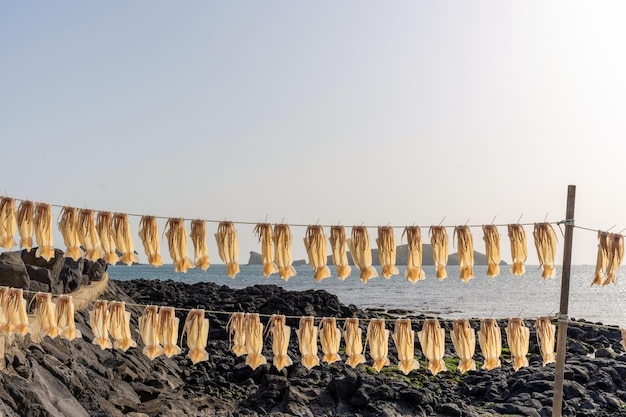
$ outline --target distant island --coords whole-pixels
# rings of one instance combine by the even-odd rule
[[[406,265],[408,258],[408,244],[405,244],[397,246],[396,257],[396,265]],[[434,265],[432,244],[423,244],[422,250],[423,254],[423,265],[428,266]],[[262,257],[260,253],[254,251],[250,251],[250,257],[247,265],[262,265]],[[487,258],[485,254],[475,251],[474,252],[474,265],[487,265]],[[447,265],[458,266],[458,255],[456,252],[449,254]],[[379,254],[377,248],[372,248],[372,257],[373,265],[379,265]],[[307,260],[295,260],[292,265],[303,265],[307,264]],[[349,264],[354,265],[350,252],[347,253]],[[327,265],[332,265],[332,256],[329,255],[327,261]],[[501,260],[500,265],[506,265],[506,262],[502,261]]]

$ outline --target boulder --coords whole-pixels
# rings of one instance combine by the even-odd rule
[[[31,280],[29,288],[29,291],[36,292],[43,292],[47,293],[51,292],[50,287],[51,286],[35,281]]]
[[[99,259],[95,261],[91,261],[87,259],[84,259],[83,270],[83,274],[88,276],[90,283],[94,281],[98,281],[102,280],[104,274],[107,270],[107,263],[103,259]]]
[[[58,280],[58,276],[54,279],[52,272],[46,268],[27,264],[26,269],[31,280],[29,289],[32,291],[41,291],[42,286],[47,288],[46,292],[51,292],[54,294],[58,294],[63,293],[63,283]]]
[[[25,289],[28,290],[30,285],[30,278],[25,265],[20,256],[20,252],[5,252],[0,255],[0,286],[7,286]]]
[[[58,281],[64,263],[64,259],[63,252],[59,249],[55,249],[54,253],[55,253],[54,257],[47,261],[45,259],[35,256],[37,247],[30,250],[32,251],[22,250],[21,253],[22,260],[26,266],[27,265],[35,266],[48,269],[50,271],[52,279],[54,282]]]
[[[61,271],[60,278],[63,283],[64,292],[68,293],[76,290],[81,286],[84,264],[84,258],[80,258],[76,261],[71,258],[64,258],[64,263]]]

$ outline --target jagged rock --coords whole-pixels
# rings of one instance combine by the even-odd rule
[[[82,417],[90,417],[89,413],[62,383],[45,369],[37,363],[31,363],[32,377],[27,380],[19,376],[6,377],[8,384],[8,391],[15,400],[21,415],[30,416],[43,415],[57,417],[71,416]]]
[[[45,268],[50,270],[53,281],[57,281],[61,272],[64,262],[63,252],[59,249],[54,249],[54,257],[47,261],[45,259],[36,256],[36,252],[37,248],[32,248],[31,251],[23,250],[21,252],[21,256],[23,261],[25,265],[30,265]]]
[[[521,405],[506,403],[500,403],[495,405],[494,406],[493,410],[503,414],[520,415],[530,417],[541,417],[539,413],[535,409]]]
[[[611,359],[615,358],[616,354],[611,350],[604,348],[598,348],[594,353],[596,358],[611,358]],[[607,340],[605,346],[610,344],[609,343],[607,338]]]
[[[84,261],[83,274],[88,276],[89,282],[98,281],[102,280],[104,274],[107,270],[108,265],[106,263],[103,259],[99,259],[96,261],[92,261],[85,259]]]
[[[32,291],[42,291],[51,292],[54,294],[58,294],[63,293],[63,283],[58,280],[54,278],[51,270],[46,268],[32,265],[26,265],[27,271],[31,280],[29,289]],[[40,290],[42,285],[48,289],[46,290]]]
[[[51,292],[50,287],[51,286],[35,281],[31,280],[29,288],[29,291],[38,292],[44,292],[48,293]]]
[[[354,371],[346,368],[340,374],[333,378],[329,384],[328,388],[330,392],[338,401],[349,402],[360,385],[360,379]]]
[[[60,278],[63,283],[64,288],[64,292],[68,293],[76,290],[80,287],[82,280],[83,271],[84,263],[84,258],[80,258],[77,260],[70,258],[64,258],[64,262],[63,266],[61,270]]]
[[[36,248],[29,251],[24,250],[0,253],[0,285],[22,288],[31,291],[41,291],[59,294],[76,291],[80,286],[102,280],[107,267],[103,260],[91,261],[81,258],[76,261],[70,258],[65,258],[62,251],[55,249],[55,256],[48,261],[35,256]]]
[[[19,252],[4,252],[0,254],[0,286],[6,286],[25,289],[28,290],[30,285],[30,279],[28,272]]]

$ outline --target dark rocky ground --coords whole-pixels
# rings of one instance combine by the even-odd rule
[[[88,325],[88,308],[76,313],[76,323],[84,338],[69,342],[58,338],[35,343],[27,336],[10,344],[0,365],[0,416],[182,416],[251,416],[264,415],[285,416],[551,416],[554,374],[554,365],[542,366],[532,320],[525,322],[531,329],[530,366],[515,372],[511,366],[504,331],[506,321],[500,321],[503,343],[502,367],[489,371],[477,370],[461,376],[456,370],[457,360],[449,336],[451,321],[440,320],[447,331],[445,359],[448,369],[434,377],[429,372],[416,339],[416,353],[422,368],[405,376],[396,369],[397,352],[390,338],[389,355],[392,365],[377,373],[369,362],[352,370],[343,363],[325,364],[308,370],[298,363],[300,358],[295,331],[302,315],[369,318],[386,316],[388,329],[392,330],[394,316],[340,304],[335,296],[323,291],[290,292],[273,285],[260,285],[240,290],[208,283],[189,285],[172,281],[137,280],[126,282],[110,282],[101,299],[126,301],[132,314],[131,326],[139,346],[126,351],[102,350],[91,342],[93,335]],[[564,390],[563,416],[626,416],[626,357],[618,328],[591,326],[583,321],[569,325]],[[137,320],[146,304],[167,305],[184,309],[205,308],[211,324],[208,344],[209,360],[193,365],[186,355],[185,340],[181,343],[183,354],[171,358],[159,357],[151,362],[143,353],[137,330]],[[26,251],[0,253],[0,285],[23,288],[27,297],[38,291],[73,294],[102,279],[107,268],[105,263],[64,258],[62,251],[56,249],[54,258],[47,262]],[[229,315],[209,311],[279,313],[295,317],[286,321],[292,328],[289,354],[295,364],[280,371],[271,365],[270,339],[266,340],[264,350],[269,364],[252,370],[230,352],[226,327]],[[421,330],[421,317],[414,317],[414,330]],[[177,314],[183,323],[187,312],[179,309]],[[482,359],[477,345],[475,358],[480,366]],[[471,324],[478,330],[479,322],[476,318]]]
[[[186,355],[185,340],[182,354],[171,358],[161,357],[151,361],[141,353],[142,343],[126,352],[103,350],[91,343],[93,335],[88,325],[87,310],[76,313],[77,326],[84,339],[72,341],[46,339],[41,343],[31,343],[30,338],[15,341],[7,352],[4,371],[0,373],[0,412],[7,416],[253,416],[261,415],[330,416],[551,416],[554,365],[542,366],[535,335],[531,329],[530,366],[516,372],[512,369],[504,334],[505,321],[500,322],[503,334],[503,367],[489,371],[477,370],[461,376],[456,370],[457,361],[449,335],[451,322],[441,321],[447,330],[446,355],[447,370],[434,377],[429,372],[416,339],[416,352],[422,368],[405,376],[396,369],[397,355],[391,338],[389,355],[392,365],[377,373],[370,366],[372,362],[367,350],[368,363],[353,370],[341,362],[322,365],[309,370],[300,365],[296,335],[292,330],[289,353],[295,364],[280,372],[271,365],[270,339],[266,340],[264,352],[269,364],[252,370],[230,352],[226,327],[229,315],[210,313],[209,360],[193,365]],[[240,290],[208,283],[189,285],[171,281],[136,280],[127,282],[112,281],[101,298],[145,305],[153,304],[218,311],[239,311],[296,316],[306,315],[366,318],[385,314],[358,310],[355,306],[341,306],[336,297],[323,291],[290,292],[273,285],[260,285]],[[565,378],[564,416],[626,416],[626,362],[619,329],[605,329],[574,323],[569,326]],[[131,328],[136,329],[143,307],[128,307],[132,314]],[[298,327],[297,319],[287,319],[293,330]],[[480,366],[482,359],[478,345],[475,357]],[[177,314],[183,323],[187,312],[180,310]],[[387,328],[393,330],[393,317],[389,317]],[[421,323],[415,321],[414,330],[421,330]],[[532,329],[533,320],[525,322]]]

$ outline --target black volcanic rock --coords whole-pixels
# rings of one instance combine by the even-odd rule
[[[4,252],[0,254],[0,283],[5,286],[15,287],[17,288],[28,289],[30,285],[30,279],[28,272],[19,252]]]
[[[301,365],[296,331],[300,316],[310,314],[316,317],[333,316],[341,318],[357,316],[361,318],[387,317],[386,328],[393,332],[393,318],[378,312],[364,311],[341,305],[335,296],[324,291],[292,292],[273,285],[258,285],[238,290],[210,283],[187,284],[171,281],[136,280],[132,281],[111,281],[102,299],[126,301],[131,317],[131,330],[139,345],[124,352],[94,346],[88,311],[76,311],[76,325],[84,337],[71,341],[45,338],[41,343],[33,343],[29,336],[15,339],[6,350],[0,374],[0,412],[7,416],[222,416],[408,416],[496,416],[505,415],[550,416],[554,384],[554,364],[543,366],[537,345],[533,342],[528,356],[530,365],[517,371],[512,370],[510,354],[504,348],[501,367],[489,371],[480,369],[483,360],[478,344],[474,355],[480,368],[460,376],[456,369],[456,360],[450,337],[450,321],[440,320],[446,331],[446,358],[448,369],[435,376],[430,374],[416,337],[415,353],[421,367],[405,376],[397,370],[397,351],[391,337],[389,343],[390,365],[378,373],[370,366],[371,358],[366,347],[367,363],[352,370],[343,361],[330,364],[323,363],[309,370]],[[569,351],[566,357],[563,416],[626,416],[626,356],[620,344],[621,334],[618,327],[590,328],[583,321],[569,324],[583,339],[574,341],[590,349],[591,355]],[[294,363],[281,371],[272,366],[272,335],[264,338],[263,354],[269,362],[253,370],[245,364],[245,357],[237,357],[231,352],[227,326],[231,311],[240,311],[243,305],[246,312],[260,312],[263,325],[267,325],[270,314],[287,314],[287,325],[291,327],[288,354]],[[178,342],[183,354],[150,360],[142,352],[144,345],[137,331],[139,318],[146,304],[174,306],[181,323]],[[186,337],[182,335],[185,318],[190,308],[204,308],[210,321],[210,332],[206,347],[210,359],[193,365],[187,356]],[[499,320],[503,344],[506,348],[505,320]],[[532,320],[525,323],[531,330],[531,340],[537,340]],[[420,331],[422,316],[414,317],[414,330]],[[364,340],[367,321],[361,320]],[[472,326],[477,329],[478,320],[471,320]],[[342,342],[341,357],[346,359]]]
[[[61,250],[55,249],[54,257],[47,261],[42,258],[36,256],[36,247],[29,251],[25,250],[0,253],[0,286],[18,287],[33,292],[42,291],[57,294],[74,292],[82,286],[102,279],[107,269],[107,264],[102,260],[92,261],[82,258],[75,260],[64,257]]]

